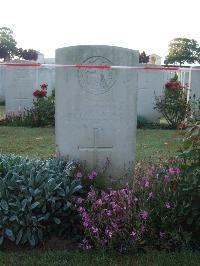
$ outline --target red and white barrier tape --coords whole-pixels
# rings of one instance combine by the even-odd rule
[[[80,68],[104,69],[121,69],[140,70],[154,70],[161,71],[159,70],[170,71],[184,71],[188,72],[192,69],[193,70],[200,70],[200,68],[191,68],[171,67],[156,67],[130,66],[120,66],[102,65],[68,65],[54,64],[50,64],[32,63],[28,64],[22,63],[0,63],[0,66],[17,67],[46,67],[65,68],[75,68],[82,69]]]
[[[106,69],[123,69],[142,70],[157,70],[176,71],[183,71],[188,72],[191,70],[200,70],[200,68],[196,68],[190,67],[191,68],[172,67],[154,67],[136,66],[119,66],[101,65],[68,65],[50,64],[31,63],[30,64],[12,63],[0,63],[0,66],[19,67],[46,67],[65,68],[79,68],[77,69],[83,68],[87,68]]]

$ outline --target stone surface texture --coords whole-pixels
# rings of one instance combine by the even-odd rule
[[[114,178],[132,175],[135,156],[136,132],[136,112],[138,75],[136,71],[112,69],[95,69],[87,68],[71,69],[57,68],[56,74],[56,143],[61,155],[86,162],[91,169],[95,169],[100,172],[106,170],[107,176]],[[103,65],[125,65],[129,66],[138,65],[139,59],[138,51],[109,46],[74,46],[56,50],[56,64],[62,64]],[[105,167],[110,164],[109,168]]]

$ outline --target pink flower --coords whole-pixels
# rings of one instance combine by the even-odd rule
[[[141,211],[141,215],[142,219],[147,220],[148,216],[148,212],[147,211],[143,211],[142,213]]]
[[[170,203],[168,201],[165,205],[167,209],[170,209],[171,207]]]
[[[155,196],[153,192],[150,192],[149,195],[149,199],[154,198],[154,196]]]
[[[169,175],[165,175],[164,177],[164,181],[167,182],[169,182],[170,178]]]
[[[118,229],[118,225],[117,224],[112,222],[112,224],[111,222],[112,226],[115,230]]]
[[[92,180],[96,178],[97,176],[97,172],[93,170],[89,176],[87,177],[91,180]]]
[[[75,176],[77,177],[75,178],[82,178],[83,175],[82,174],[80,171],[78,171]]]
[[[77,210],[81,213],[84,213],[85,212],[85,208],[81,207]]]
[[[160,232],[159,234],[160,238],[162,238],[166,235],[165,234],[164,232]]]
[[[111,210],[107,210],[106,212],[107,216],[111,216],[112,214]]]
[[[180,174],[181,171],[180,168],[176,167],[177,168],[169,168],[168,172],[169,170],[169,174],[173,175],[176,174]]]
[[[98,228],[96,227],[91,226],[93,227],[91,228],[93,233],[95,234],[98,233]]]
[[[105,232],[105,234],[111,238],[112,236],[112,232],[108,229],[106,229]]]
[[[79,197],[79,199],[78,197],[76,201],[78,204],[82,204],[83,200],[83,199]]]
[[[150,186],[150,182],[147,180],[146,179],[144,186],[145,188],[146,186],[146,188]]]
[[[100,206],[104,205],[103,204],[102,200],[100,198],[98,201],[97,199],[97,204]]]
[[[130,235],[134,238],[136,236],[136,232],[134,231],[132,231]]]

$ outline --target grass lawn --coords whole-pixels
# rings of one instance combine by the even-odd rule
[[[54,128],[31,128],[9,127],[0,127],[0,153],[11,153],[26,156],[34,157],[47,158],[55,154],[55,139]],[[178,140],[179,140],[182,133],[183,132],[172,130],[142,129],[138,129],[137,132],[137,149],[136,156],[137,160],[145,159],[146,160],[155,160],[161,156],[168,156],[173,155],[178,148],[179,144]]]
[[[0,252],[0,265],[13,265],[36,266],[43,265],[48,266],[55,265],[59,266],[63,265],[72,265],[76,266],[83,265],[88,266],[99,265],[99,266],[114,265],[127,266],[125,265],[138,266],[198,266],[200,259],[200,253],[197,252],[193,253],[186,252],[188,253],[159,253],[157,252],[144,254],[122,255],[109,255],[101,252],[97,252],[65,251],[47,251],[43,252],[33,251],[28,251],[21,253],[6,253]]]

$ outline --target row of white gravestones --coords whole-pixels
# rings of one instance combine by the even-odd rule
[[[35,90],[40,89],[40,85],[44,83],[48,83],[48,94],[51,94],[51,92],[55,87],[55,69],[48,67],[23,67],[3,67],[4,71],[4,79],[2,83],[3,89],[4,87],[6,106],[6,112],[8,113],[12,112],[16,112],[24,110],[24,108],[28,108],[32,107],[34,98],[33,93]],[[17,61],[17,63],[29,64],[32,62],[22,60],[24,61]]]
[[[123,69],[100,69],[88,68],[72,69],[58,68],[56,71],[56,143],[60,153],[63,156],[69,155],[71,158],[86,161],[90,168],[100,171],[105,168],[109,161],[110,166],[107,170],[107,175],[114,179],[123,176],[127,178],[132,176],[135,157],[136,131],[137,94],[137,71],[131,71]],[[104,65],[121,65],[134,66],[138,65],[138,51],[115,47],[105,46],[75,46],[56,50],[56,64],[65,64]]]

